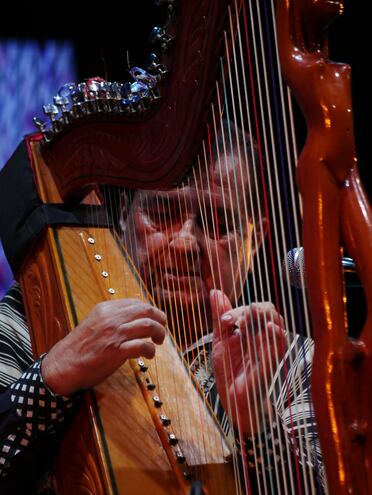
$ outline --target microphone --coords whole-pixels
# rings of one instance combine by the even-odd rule
[[[298,247],[290,250],[284,258],[282,264],[282,274],[285,280],[289,282],[293,286],[300,289],[306,288],[306,275],[304,253],[304,247]],[[346,273],[356,274],[356,270],[355,263],[352,258],[346,257],[342,257],[342,267]],[[348,284],[349,285],[360,287],[361,285],[359,281]]]

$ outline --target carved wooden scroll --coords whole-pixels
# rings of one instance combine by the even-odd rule
[[[343,1],[279,0],[277,7],[277,25],[281,64],[285,78],[298,101],[307,121],[307,138],[298,163],[298,182],[303,201],[303,240],[307,273],[307,284],[316,344],[312,383],[317,425],[331,494],[366,494],[372,491],[372,448],[371,357],[372,329],[371,314],[372,292],[372,260],[370,255],[372,244],[372,212],[359,178],[354,141],[351,95],[350,66],[328,60],[327,28],[332,19],[343,11]],[[341,250],[343,246],[356,261],[358,273],[362,281],[367,299],[368,315],[363,330],[357,339],[348,338],[341,268]]]

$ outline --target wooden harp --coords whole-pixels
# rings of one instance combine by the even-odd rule
[[[271,185],[280,172],[280,166],[274,157],[279,147],[278,135],[286,133],[284,127],[276,134],[270,127],[273,143],[269,149],[265,128],[267,118],[275,106],[273,86],[263,77],[267,100],[263,102],[259,81],[275,43],[275,30],[271,24],[272,40],[259,38],[274,18],[272,2],[265,2],[262,11],[258,3],[217,1],[183,2],[178,6],[174,24],[169,25],[167,34],[176,40],[163,61],[171,71],[157,106],[142,115],[78,119],[42,147],[38,138],[28,139],[40,196],[44,202],[81,201],[96,183],[120,184],[145,189],[170,187],[194,161],[198,153],[207,162],[214,129],[223,114],[256,137],[259,148],[257,170],[261,181],[269,186],[264,208],[279,204],[282,189],[272,192]],[[345,154],[343,148],[331,158],[331,168],[325,168],[321,159],[317,183],[312,184],[306,156],[301,155],[299,172],[302,191],[304,218],[303,243],[306,255],[308,290],[314,330],[306,336],[315,340],[315,352],[313,391],[319,434],[331,493],[367,493],[370,486],[370,460],[368,383],[360,378],[370,376],[369,340],[370,336],[369,319],[358,339],[349,339],[345,327],[342,282],[340,274],[340,247],[344,244],[356,262],[370,300],[371,267],[367,250],[371,244],[370,209],[358,181],[354,160],[352,135],[349,131],[348,142],[353,161],[337,169],[339,158]],[[134,363],[130,376],[122,369],[87,398],[62,445],[57,467],[59,493],[137,493],[139,480],[148,493],[190,493],[194,481],[201,480],[205,493],[250,493],[250,483],[244,475],[234,474],[228,443],[221,434],[208,407],[179,360],[180,383],[169,390],[188,388],[187,394],[192,395],[188,439],[177,432],[178,420],[173,420],[171,430],[161,422],[154,394],[147,386],[156,381],[142,364]],[[122,287],[146,298],[146,290],[137,279],[136,271],[129,260],[123,276],[122,252],[111,232],[91,225],[85,228],[51,227],[23,266],[20,276],[29,320],[33,329],[48,328],[47,335],[33,330],[35,354],[41,354],[63,335],[64,329],[72,329],[94,304],[106,297],[125,297]],[[316,31],[334,13],[328,10],[343,3],[301,1],[297,5],[279,0],[277,4],[279,49],[286,79],[307,110],[310,104],[303,95],[301,76],[287,61],[291,47],[307,54],[317,47],[325,51],[324,30]],[[264,467],[254,466],[259,493],[273,493],[276,477],[280,478],[278,493],[315,493],[322,486],[311,458],[314,447],[305,439],[297,438],[293,427],[284,428],[273,447],[282,461],[277,463],[257,454]],[[255,296],[267,299],[269,293],[293,332],[296,325],[288,295],[277,295],[270,282],[254,289]],[[256,78],[248,89],[240,88],[242,107],[254,114],[257,106],[263,113],[252,124],[225,89],[236,90],[242,71],[254,70]],[[278,275],[278,268],[288,248],[286,242],[279,247],[276,243],[280,236],[273,226],[262,262],[270,259],[272,278]],[[322,131],[329,129],[323,112],[323,121],[308,121],[309,134],[315,133],[315,150],[324,158],[320,150],[327,142]],[[102,276],[102,268],[95,258],[99,245],[110,245],[115,261],[110,266],[108,279]],[[125,432],[122,437],[130,450],[116,455],[120,447],[118,428],[137,428],[146,444],[140,446]],[[359,384],[351,409],[342,401],[342,390],[356,380]],[[159,359],[160,374],[166,382],[168,365],[165,355],[177,356],[170,342]],[[173,395],[161,385],[164,414],[171,417]],[[274,411],[264,432],[263,443],[274,433],[272,423],[281,420]],[[114,404],[118,412],[113,423],[102,417]],[[339,219],[340,214],[348,205],[351,213],[343,224]],[[176,446],[169,445],[169,434],[174,432],[181,442]],[[85,269],[76,258],[76,250],[88,261]],[[124,382],[127,395],[115,394],[120,382]],[[253,41],[253,31],[261,42],[261,54]],[[196,437],[202,437],[203,448],[193,445]],[[177,464],[178,453],[186,458],[186,464]],[[349,94],[336,103],[341,110]],[[146,427],[154,422],[157,427],[151,434]],[[330,203],[327,215],[319,205]],[[338,115],[330,115],[331,123],[338,122]],[[213,448],[206,453],[203,449],[205,442]],[[290,416],[296,407],[295,403],[288,406]],[[363,465],[363,476],[357,477],[359,467]],[[338,125],[351,129],[350,121]],[[320,62],[327,69],[329,62],[326,58]],[[319,258],[324,271],[317,270]],[[312,204],[321,196],[317,209]],[[340,130],[336,139],[344,142]],[[238,55],[246,61],[239,66]],[[139,415],[144,422],[137,427]],[[262,172],[265,162],[269,172]],[[341,207],[333,210],[334,201]],[[279,359],[286,360],[285,350]],[[285,375],[284,388],[290,378]],[[283,112],[289,107],[286,100]]]

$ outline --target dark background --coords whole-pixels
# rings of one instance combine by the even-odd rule
[[[154,25],[163,25],[165,18],[164,8],[159,8],[153,0],[126,1],[118,3],[107,3],[93,7],[87,2],[75,2],[67,4],[47,2],[29,3],[24,6],[7,4],[7,15],[2,14],[0,22],[0,38],[11,38],[36,39],[42,43],[48,39],[70,39],[75,45],[77,57],[77,68],[80,81],[93,76],[100,76],[112,81],[127,79],[127,51],[131,65],[143,66],[146,58],[153,49],[147,37]],[[357,151],[362,177],[368,193],[372,198],[372,189],[368,176],[369,167],[372,162],[371,132],[372,126],[372,84],[367,72],[372,58],[371,29],[367,24],[368,14],[359,1],[345,0],[345,13],[332,26],[330,32],[330,51],[332,59],[352,65],[355,132]],[[301,118],[297,116],[298,125],[302,128],[302,136],[305,133]]]

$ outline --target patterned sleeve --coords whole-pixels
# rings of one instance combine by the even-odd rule
[[[289,346],[285,356],[281,362],[274,377],[270,391],[271,400],[278,418],[282,425],[287,442],[291,444],[293,452],[295,452],[301,464],[310,466],[314,469],[318,483],[325,489],[326,484],[324,468],[316,424],[311,392],[311,375],[314,350],[314,343],[311,339],[296,335],[289,335]]]
[[[0,395],[0,403],[0,476],[6,476],[12,466],[13,459],[32,446],[43,435],[56,433],[59,424],[63,423],[79,396],[68,398],[54,395],[43,383],[40,371],[42,358],[38,358],[22,375],[17,381],[12,383],[8,389]]]
[[[12,470],[12,465],[26,454],[32,453],[33,448],[37,449],[39,440],[49,435],[54,435],[58,428],[68,416],[79,396],[66,398],[53,394],[43,382],[40,368],[43,357],[33,360],[29,335],[24,315],[22,299],[19,286],[14,285],[0,304],[0,480],[7,476]]]

